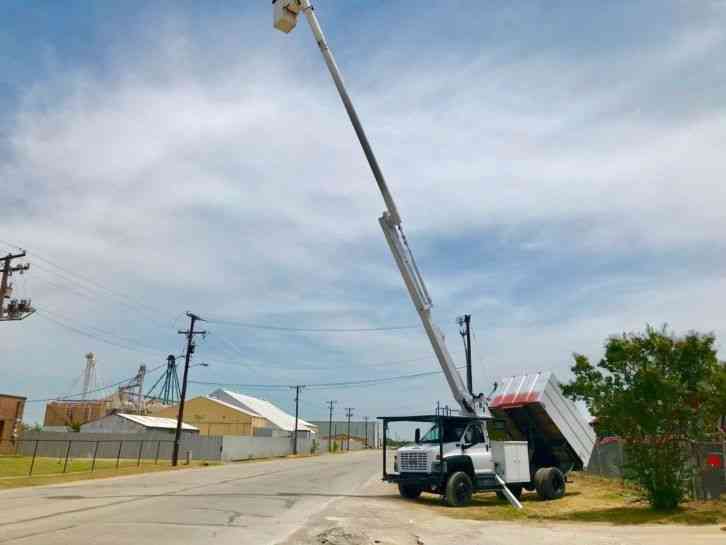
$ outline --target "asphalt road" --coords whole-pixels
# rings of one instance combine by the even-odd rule
[[[137,545],[171,543],[175,545],[212,543],[216,545],[271,544],[283,541],[336,498],[351,495],[379,474],[380,453],[373,451],[319,457],[234,464],[224,466],[81,482],[74,484],[19,489],[0,492],[0,544],[47,545],[81,544],[108,545],[132,544]]]

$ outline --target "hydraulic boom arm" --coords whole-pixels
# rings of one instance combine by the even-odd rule
[[[484,409],[481,396],[475,396],[467,390],[449,353],[442,333],[432,320],[431,315],[432,301],[404,234],[399,213],[351,100],[347,92],[341,75],[309,0],[275,0],[273,4],[274,14],[274,26],[284,32],[290,32],[296,24],[297,16],[300,11],[304,13],[342,100],[386,205],[386,212],[378,219],[412,300],[421,320],[454,397],[461,407],[463,415],[479,415]]]

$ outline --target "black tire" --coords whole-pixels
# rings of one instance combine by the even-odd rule
[[[508,485],[509,489],[515,497],[519,500],[522,496],[523,488],[521,485]],[[508,501],[502,491],[497,491],[496,494],[499,499],[506,501]]]
[[[422,494],[422,489],[418,486],[410,484],[399,483],[398,486],[400,495],[405,498],[410,499],[416,499]]]
[[[566,490],[566,482],[564,474],[557,467],[539,468],[534,476],[534,483],[539,497],[544,500],[555,500],[563,497]]]
[[[451,507],[461,507],[470,505],[473,491],[473,487],[471,479],[468,474],[462,471],[459,471],[452,474],[447,481],[445,499],[446,503]]]

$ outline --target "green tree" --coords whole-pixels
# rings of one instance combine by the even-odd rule
[[[80,432],[81,430],[81,423],[77,421],[70,421],[67,426],[68,430],[68,431],[75,432]]]
[[[564,393],[574,400],[584,401],[602,429],[622,438],[626,459],[625,476],[638,484],[653,507],[660,509],[674,508],[683,500],[688,480],[694,470],[691,463],[694,443],[717,431],[719,415],[726,414],[726,370],[716,357],[715,335],[692,332],[678,338],[665,327],[658,329],[648,326],[645,332],[612,336],[606,341],[604,358],[594,367],[584,355],[574,354],[574,380],[563,387]]]
[[[38,432],[43,431],[43,427],[42,426],[39,422],[35,422],[35,423],[31,425],[26,423],[22,423],[21,426],[21,432],[25,433],[26,432]]]

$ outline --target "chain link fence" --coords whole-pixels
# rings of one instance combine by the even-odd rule
[[[0,441],[0,479],[62,474],[76,472],[91,472],[141,466],[145,464],[170,465],[174,441],[170,439],[80,439],[21,439]],[[180,454],[181,463],[188,458],[189,451],[182,448]]]
[[[697,469],[691,487],[696,498],[709,499],[720,494],[726,494],[726,441],[713,441],[695,444],[692,462]],[[612,478],[623,478],[623,468],[628,460],[621,441],[614,436],[600,440],[593,451],[586,471],[592,474]]]

